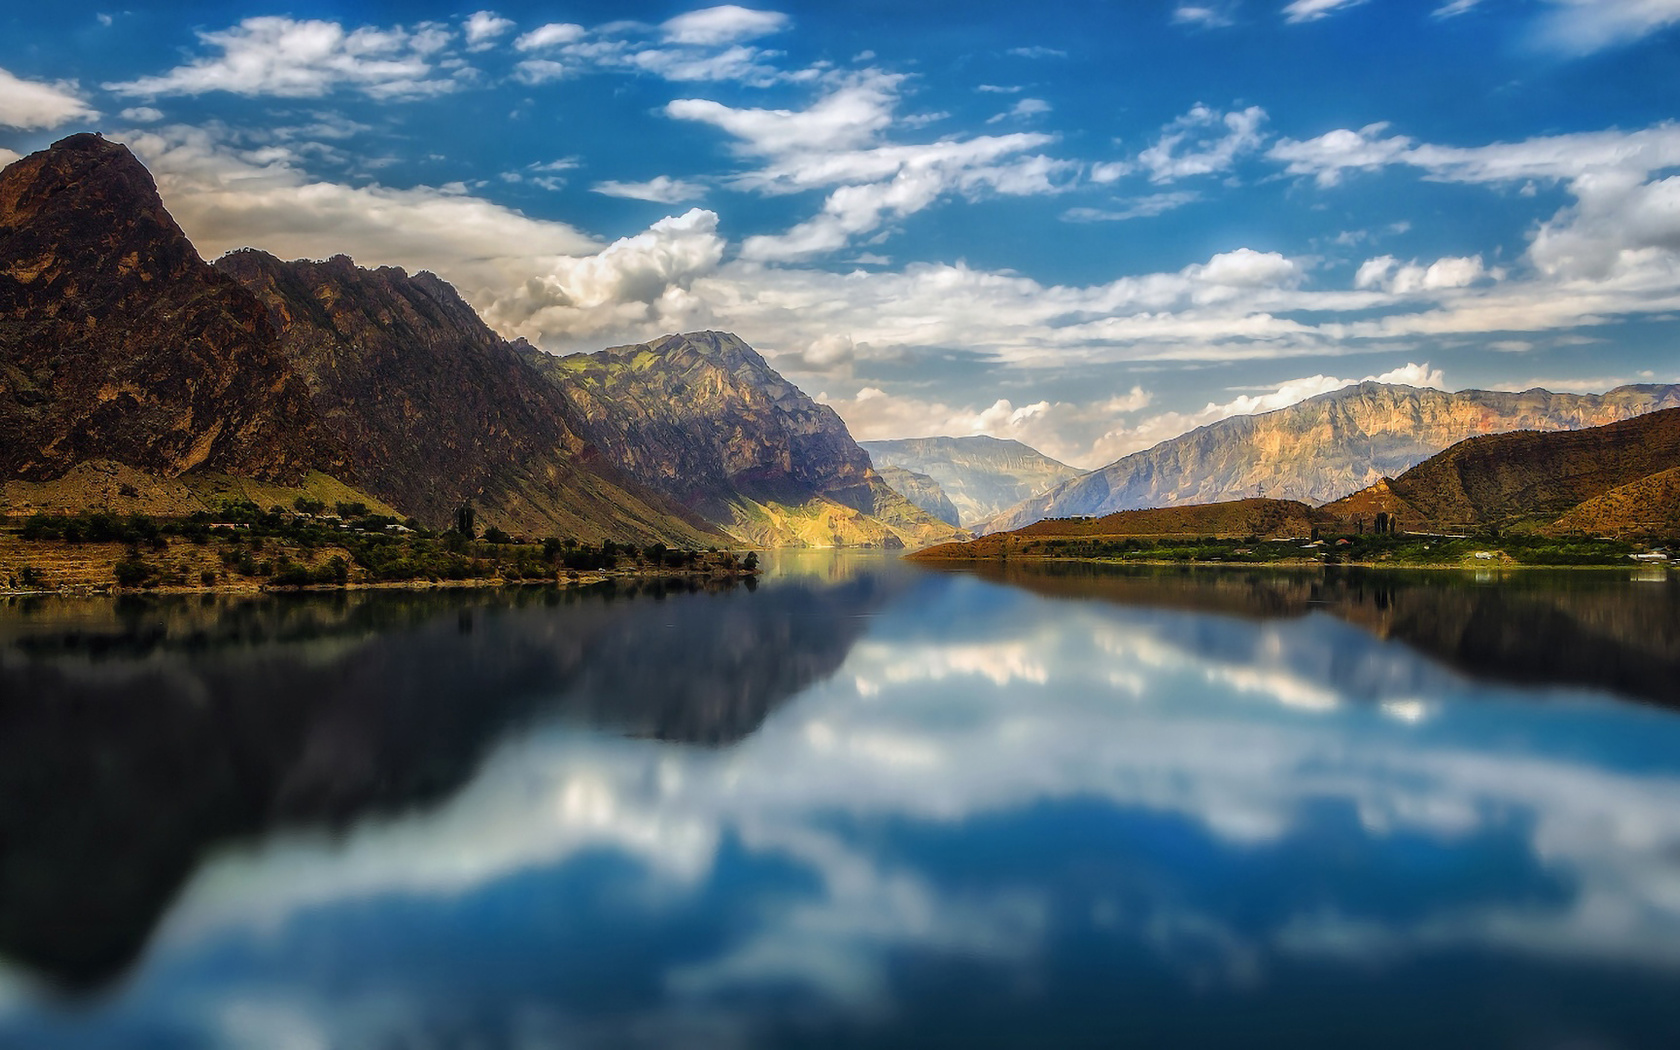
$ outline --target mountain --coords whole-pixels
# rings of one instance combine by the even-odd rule
[[[1385,511],[1397,517],[1400,529],[1419,531],[1538,525],[1552,531],[1619,529],[1658,523],[1674,514],[1674,471],[1680,467],[1680,407],[1584,430],[1547,433],[1527,431],[1486,436],[1465,440],[1401,474],[1321,508],[1344,521]]]
[[[973,526],[1083,473],[1022,443],[986,436],[940,437],[862,442],[877,467],[892,466],[926,475],[934,479],[957,508],[962,526]]]
[[[400,268],[362,269],[346,257],[286,262],[249,248],[228,254],[214,264],[262,300],[287,358],[308,389],[314,409],[333,438],[348,451],[352,469],[367,490],[427,522],[445,523],[463,499],[472,498],[481,520],[524,534],[662,538],[694,545],[718,540],[696,522],[673,522],[673,508],[656,495],[585,464],[576,411],[516,350],[488,327],[450,285],[427,271],[410,275]]]
[[[955,527],[960,527],[960,514],[939,483],[930,476],[900,467],[883,465],[876,468],[881,477],[894,490],[902,494],[914,504],[940,520]]]
[[[561,358],[527,346],[521,352],[580,410],[584,436],[624,473],[741,538],[771,546],[919,546],[957,538],[960,532],[929,514],[886,485],[833,409],[815,402],[773,370],[756,351],[731,333],[698,332]]]
[[[217,267],[206,264],[164,207],[151,176],[127,148],[93,135],[76,135],[0,171],[0,478],[7,512],[91,507],[182,514],[255,491],[284,504],[298,494],[348,497],[443,526],[463,499],[478,501],[481,522],[523,532],[703,545],[722,538],[606,465],[591,465],[570,406],[437,277],[394,270],[364,271],[343,259],[287,264],[258,252],[237,252]]]
[[[151,176],[124,146],[80,133],[0,170],[0,478],[47,482],[90,460],[114,460],[162,477],[197,469],[295,483],[313,466],[330,472],[346,464],[345,451],[331,440],[310,406],[308,390],[290,367],[260,304],[235,282],[206,264],[164,207]]]
[[[1328,520],[1321,511],[1299,501],[1251,498],[1226,502],[1123,511],[1097,518],[1054,519],[1040,521],[1007,533],[989,533],[969,541],[939,545],[914,554],[918,560],[1007,558],[1011,553],[1038,546],[1045,540],[1071,541],[1177,537],[1286,539],[1311,536],[1316,526]],[[1068,549],[1069,556],[1080,556],[1076,544]]]
[[[1601,395],[1560,394],[1537,389],[1515,392],[1469,390],[1455,393],[1370,382],[1327,393],[1274,412],[1221,420],[1122,459],[1026,501],[978,527],[979,532],[1008,531],[1044,518],[1104,514],[1126,509],[1211,502],[1258,495],[1322,503],[1400,473],[1457,442],[1474,436],[1516,430],[1576,430],[1680,405],[1680,386],[1628,385]]]

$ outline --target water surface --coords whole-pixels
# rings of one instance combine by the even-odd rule
[[[997,567],[988,574],[927,572],[881,558],[822,555],[786,559],[756,588],[673,587],[123,601],[29,600],[0,609],[0,1047],[844,1046],[1665,1047],[1680,1030],[1680,584],[1664,573],[1387,574]]]

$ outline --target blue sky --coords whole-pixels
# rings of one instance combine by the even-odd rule
[[[1599,390],[1625,382],[1680,381],[1675,317],[1680,308],[1680,0],[1182,0],[920,3],[866,2],[707,7],[672,3],[332,4],[13,5],[0,19],[0,162],[86,128],[128,142],[155,172],[166,201],[207,258],[237,246],[434,270],[453,282],[495,327],[560,353],[706,327],[737,331],[801,386],[837,407],[861,439],[981,431],[1020,439],[1089,467],[1222,415],[1276,406],[1371,375],[1434,385]]]

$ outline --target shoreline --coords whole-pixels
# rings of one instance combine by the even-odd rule
[[[1186,561],[1162,559],[1119,559],[1059,556],[1030,556],[922,557],[917,554],[906,555],[904,560],[920,565],[957,565],[1028,563],[1065,563],[1122,566],[1230,569],[1341,569],[1345,568],[1399,570],[1419,569],[1464,571],[1505,570],[1590,570],[1595,571],[1656,568],[1666,570],[1679,566],[1676,562],[1633,562],[1610,564],[1556,564],[1490,560],[1439,562],[1349,561],[1330,563],[1319,561],[1277,561],[1255,562],[1223,561]]]

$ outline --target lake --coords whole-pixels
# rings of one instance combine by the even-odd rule
[[[778,556],[755,585],[82,600],[7,599],[0,610],[0,1047],[97,1048],[1015,1046],[1672,1048],[1680,1036],[1680,576],[1663,569],[1507,573],[1128,569],[1066,564],[929,572],[886,557],[822,552]]]

